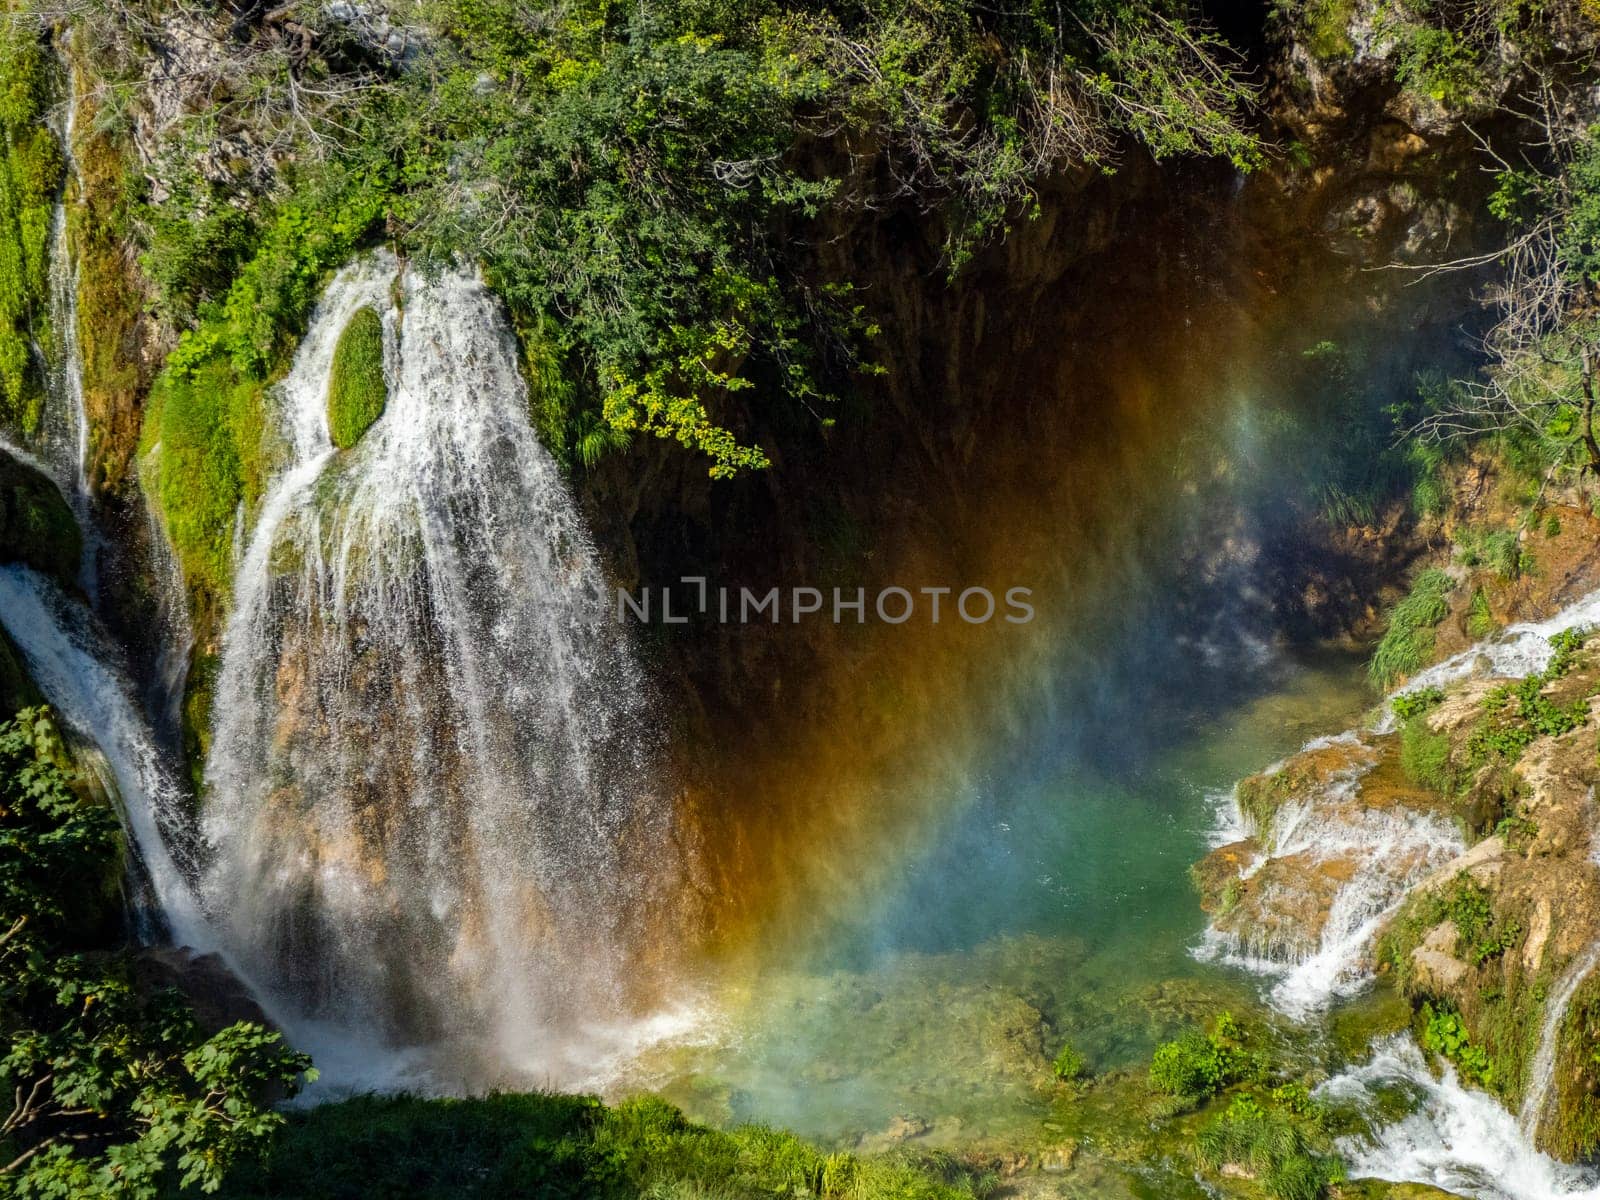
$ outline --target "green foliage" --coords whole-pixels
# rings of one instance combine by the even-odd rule
[[[670,1105],[654,1097],[636,1097],[609,1108],[591,1097],[537,1094],[498,1094],[473,1100],[364,1097],[293,1114],[279,1150],[264,1166],[244,1165],[225,1181],[220,1195],[231,1200],[292,1196],[300,1200],[336,1200],[355,1195],[393,1195],[415,1200],[487,1200],[491,1197],[530,1196],[592,1200],[646,1196],[809,1196],[858,1200],[954,1200],[983,1194],[983,1181],[942,1162],[901,1155],[871,1158],[822,1151],[790,1135],[755,1125],[721,1132],[691,1123]]]
[[[1453,30],[1403,25],[1399,61],[1396,68],[1396,77],[1401,84],[1449,107],[1458,107],[1468,102],[1481,83],[1477,51]]]
[[[1082,1054],[1070,1044],[1064,1044],[1052,1062],[1052,1071],[1057,1079],[1066,1082],[1071,1082],[1086,1074],[1087,1064]]]
[[[1499,627],[1492,614],[1485,591],[1480,587],[1474,591],[1469,608],[1467,622],[1467,631],[1470,637],[1480,640],[1485,639],[1497,631]]]
[[[1513,764],[1537,737],[1562,735],[1587,723],[1589,712],[1588,697],[1580,696],[1560,703],[1545,694],[1547,689],[1570,672],[1585,644],[1587,631],[1567,630],[1550,639],[1555,652],[1547,669],[1517,682],[1499,685],[1484,696],[1481,717],[1468,739],[1468,761],[1475,767],[1491,761]]]
[[[141,450],[152,464],[144,486],[155,499],[199,610],[213,612],[229,592],[234,531],[241,504],[247,511],[260,497],[266,481],[264,387],[282,371],[328,273],[345,261],[381,217],[388,188],[382,170],[328,170],[309,177],[277,208],[245,265],[234,277],[224,297],[202,305],[199,324],[182,336],[152,388],[141,432]]]
[[[1403,722],[1407,722],[1430,711],[1441,703],[1444,697],[1443,690],[1435,685],[1395,695],[1391,700],[1391,708],[1396,718]]]
[[[53,482],[41,473],[0,450],[0,562],[19,561],[49,575],[68,588],[75,586],[82,547],[82,536],[73,512]]]
[[[334,350],[328,390],[327,417],[331,440],[340,449],[351,449],[382,412],[388,399],[385,379],[382,319],[374,308],[363,306],[354,314],[340,335]]]
[[[1418,574],[1408,595],[1391,609],[1386,630],[1369,663],[1369,677],[1375,686],[1386,691],[1405,676],[1412,674],[1427,664],[1433,653],[1436,627],[1449,612],[1448,596],[1455,586],[1454,581],[1443,570],[1429,569]]]
[[[1249,1095],[1236,1096],[1228,1109],[1201,1129],[1195,1140],[1196,1155],[1203,1167],[1215,1171],[1230,1163],[1245,1166],[1259,1179],[1266,1194],[1278,1200],[1317,1200],[1327,1194],[1329,1186],[1346,1178],[1342,1160],[1329,1152],[1328,1140],[1311,1116],[1308,1097],[1307,1106],[1299,1115],[1275,1103],[1268,1108]]]
[[[979,12],[950,0],[776,8],[746,0],[625,6],[581,4],[531,20],[510,0],[436,4],[433,19],[446,33],[426,104],[398,97],[371,119],[374,133],[406,161],[396,208],[422,258],[476,257],[523,323],[542,325],[578,394],[566,411],[595,415],[620,438],[597,437],[593,420],[546,440],[591,456],[637,432],[674,440],[703,454],[714,477],[762,467],[768,460],[742,419],[756,393],[784,396],[825,427],[828,402],[851,376],[877,371],[866,355],[877,331],[849,284],[821,285],[791,246],[812,218],[875,211],[892,204],[937,211],[948,269],[956,270],[985,242],[1036,211],[1035,187],[1044,174],[1074,161],[1109,166],[1125,133],[1156,155],[1217,154],[1249,167],[1260,155],[1240,117],[1252,100],[1218,40],[1186,17],[1182,6],[1083,0],[1066,8]],[[843,168],[851,155],[876,161],[867,171]],[[484,201],[462,204],[463,177]]]
[[[1230,1013],[1224,1012],[1217,1017],[1210,1034],[1195,1029],[1157,1047],[1152,1057],[1149,1075],[1151,1085],[1156,1091],[1192,1102],[1202,1101],[1216,1094],[1224,1088],[1258,1070],[1260,1062],[1243,1048],[1244,1033]]]
[[[1459,560],[1465,566],[1486,568],[1494,571],[1502,580],[1513,581],[1532,571],[1535,562],[1523,546],[1516,530],[1487,530],[1475,527],[1470,527],[1457,532],[1456,539]]]
[[[42,365],[31,348],[35,342],[48,354],[56,349],[48,321],[49,249],[52,205],[62,183],[63,160],[57,140],[43,122],[51,96],[50,55],[41,42],[46,30],[30,13],[7,11],[0,22],[0,203],[0,420],[32,433],[37,427],[43,404]]]
[[[1445,1057],[1457,1066],[1466,1081],[1486,1088],[1492,1086],[1495,1074],[1493,1062],[1487,1052],[1473,1044],[1459,1013],[1447,1007],[1436,1008],[1429,1002],[1424,1002],[1420,1014],[1422,1025],[1421,1042],[1424,1048]]]
[[[113,911],[121,869],[121,838],[111,812],[76,789],[65,752],[46,711],[27,709],[0,727],[0,1037],[0,1085],[16,1102],[0,1133],[0,1190],[21,1197],[155,1197],[163,1181],[214,1191],[232,1164],[263,1152],[284,1119],[267,1105],[271,1096],[292,1094],[311,1073],[309,1059],[284,1047],[278,1035],[243,1022],[206,1037],[174,993],[142,995],[132,986],[123,958],[85,944]]]
[[[1406,777],[1416,785],[1447,796],[1456,793],[1460,780],[1460,774],[1453,762],[1451,741],[1447,734],[1433,732],[1424,716],[1417,715],[1406,721],[1401,734],[1401,766]]]

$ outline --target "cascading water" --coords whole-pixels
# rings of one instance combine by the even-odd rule
[[[1545,1115],[1554,1081],[1560,1031],[1570,1005],[1580,986],[1600,964],[1600,938],[1596,938],[1573,959],[1546,997],[1538,1047],[1528,1071],[1528,1085],[1519,1114],[1519,1126],[1529,1141],[1536,1144],[1540,1125]],[[1600,866],[1600,828],[1591,833],[1590,861]],[[1589,804],[1594,804],[1595,795],[1592,786],[1589,792]]]
[[[1600,1186],[1591,1170],[1564,1164],[1538,1152],[1519,1129],[1515,1118],[1490,1095],[1463,1086],[1451,1066],[1436,1078],[1419,1048],[1408,1035],[1396,1035],[1377,1044],[1369,1061],[1335,1076],[1317,1090],[1320,1099],[1354,1104],[1363,1111],[1378,1112],[1391,1105],[1396,1092],[1410,1097],[1416,1106],[1412,1114],[1396,1122],[1375,1121],[1371,1135],[1341,1138],[1339,1146],[1352,1177],[1424,1183],[1479,1200],[1600,1200]]]
[[[1377,761],[1359,734],[1349,732],[1308,742],[1301,753],[1333,750],[1347,758],[1346,764],[1315,784],[1307,784],[1275,813],[1268,829],[1255,829],[1241,811],[1234,792],[1219,807],[1219,824],[1210,841],[1216,846],[1254,836],[1261,851],[1243,870],[1241,878],[1252,878],[1271,860],[1299,862],[1293,887],[1304,890],[1307,874],[1321,870],[1334,884],[1325,920],[1312,937],[1303,936],[1290,921],[1287,929],[1227,929],[1214,922],[1195,951],[1200,957],[1241,967],[1275,979],[1268,999],[1283,1012],[1303,1018],[1324,1010],[1334,999],[1357,992],[1369,979],[1366,958],[1380,927],[1403,901],[1409,889],[1466,848],[1457,831],[1443,818],[1410,810],[1367,806],[1360,798],[1360,783]]]
[[[142,935],[150,938],[165,929],[175,943],[210,950],[212,941],[191,888],[195,868],[188,805],[144,721],[125,674],[115,665],[120,658],[81,603],[64,595],[53,583],[24,566],[0,566],[0,622],[26,659],[30,675],[68,726],[94,743],[105,758],[135,859],[133,877],[153,892],[134,907]]]
[[[204,832],[213,852],[203,891],[234,956],[314,1051],[317,1028],[371,1031],[397,1047],[450,1043],[451,1067],[432,1073],[434,1087],[518,1079],[582,1081],[643,981],[643,926],[662,917],[676,868],[670,805],[649,780],[652,714],[621,628],[613,623],[600,563],[556,465],[531,429],[512,335],[495,301],[476,279],[457,272],[426,280],[381,252],[345,268],[329,286],[276,400],[288,461],[268,490],[238,567],[215,702],[217,721],[206,769]],[[331,445],[325,412],[335,343],[354,313],[368,305],[382,314],[388,407],[355,448],[340,452]]]

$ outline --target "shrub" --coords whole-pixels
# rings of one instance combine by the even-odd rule
[[[334,350],[327,398],[327,417],[331,440],[341,450],[351,449],[382,412],[388,399],[384,373],[382,320],[376,310],[368,306],[358,310],[341,333]]]
[[[1428,569],[1419,574],[1408,595],[1391,609],[1387,628],[1369,663],[1369,677],[1380,690],[1387,691],[1403,677],[1412,674],[1426,664],[1433,652],[1435,641],[1435,627],[1449,614],[1448,597],[1455,583],[1442,569]]]
[[[1204,1100],[1249,1073],[1253,1064],[1251,1056],[1242,1051],[1240,1044],[1244,1039],[1243,1031],[1231,1013],[1223,1012],[1217,1018],[1209,1035],[1199,1030],[1190,1031],[1177,1039],[1158,1046],[1152,1058],[1149,1081],[1158,1092],[1191,1101]]]
[[[71,1196],[89,1200],[155,1195],[162,1180],[213,1191],[233,1163],[264,1151],[284,1119],[269,1106],[270,1099],[291,1096],[311,1073],[309,1059],[286,1048],[277,1034],[243,1021],[207,1037],[176,993],[140,994],[123,955],[106,952],[99,930],[114,911],[123,856],[118,826],[108,809],[81,793],[48,713],[25,710],[0,727],[0,930],[0,1085],[16,1102],[7,1123],[6,1165],[0,1168],[0,1193],[28,1196]]]

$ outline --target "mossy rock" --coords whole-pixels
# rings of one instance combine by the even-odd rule
[[[0,562],[20,562],[55,578],[70,588],[76,579],[82,548],[82,535],[72,511],[53,482],[41,472],[0,451]]]
[[[352,448],[383,412],[388,397],[383,368],[383,342],[381,317],[373,307],[363,307],[355,313],[341,334],[333,355],[327,402],[328,425],[332,441],[341,451]]]

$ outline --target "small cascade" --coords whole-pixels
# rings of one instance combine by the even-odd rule
[[[1600,626],[1600,590],[1596,590],[1544,621],[1519,623],[1509,626],[1491,639],[1476,644],[1420,672],[1388,698],[1433,687],[1442,687],[1470,677],[1523,678],[1547,669],[1554,653],[1548,639],[1568,629]],[[1396,724],[1391,705],[1386,703],[1376,728],[1377,732],[1391,732]]]
[[[134,907],[141,935],[149,939],[166,932],[175,943],[210,950],[211,938],[191,886],[197,870],[187,801],[144,721],[112,641],[101,633],[90,612],[44,577],[20,565],[0,566],[0,622],[26,659],[30,675],[66,725],[97,747],[105,759],[134,860],[131,873],[139,890],[149,890]]]
[[[1538,1152],[1513,1116],[1488,1094],[1464,1087],[1449,1064],[1436,1079],[1420,1049],[1408,1035],[1395,1035],[1376,1044],[1371,1059],[1328,1080],[1316,1093],[1325,1102],[1353,1104],[1374,1120],[1370,1135],[1340,1138],[1339,1147],[1352,1177],[1425,1184],[1479,1200],[1600,1200],[1600,1179],[1592,1170],[1564,1164]],[[1387,1123],[1377,1114],[1393,1110],[1395,1092],[1408,1097],[1414,1106],[1409,1115]]]
[[[424,280],[381,252],[345,268],[329,286],[274,403],[287,457],[242,545],[216,696],[214,742],[206,764],[205,834],[213,853],[203,889],[236,961],[270,996],[303,1044],[338,1042],[358,1032],[398,1048],[440,1046],[446,1087],[510,1081],[581,1082],[626,1030],[663,945],[644,930],[663,916],[677,866],[669,802],[650,780],[654,719],[620,625],[615,624],[600,563],[557,467],[532,431],[512,334],[496,302],[474,277],[456,271]],[[326,415],[331,363],[340,334],[360,308],[381,313],[388,407],[354,448],[334,450]]]
[[[1396,806],[1373,805],[1363,802],[1360,784],[1376,763],[1375,755],[1356,732],[1308,741],[1301,755],[1337,755],[1337,765],[1300,786],[1274,814],[1268,829],[1255,829],[1232,793],[1219,813],[1219,826],[1211,839],[1214,847],[1253,836],[1259,851],[1240,871],[1240,878],[1255,881],[1255,895],[1247,911],[1220,915],[1208,928],[1195,952],[1201,958],[1238,966],[1274,980],[1269,997],[1274,1006],[1294,1017],[1307,1017],[1363,987],[1370,977],[1368,954],[1383,923],[1403,901],[1410,888],[1466,848],[1453,825],[1441,817]],[[1270,778],[1287,768],[1282,762],[1266,773]]]
[[[1554,1080],[1555,1059],[1558,1048],[1560,1028],[1574,995],[1582,983],[1600,963],[1600,941],[1596,941],[1579,954],[1547,995],[1537,1052],[1529,1068],[1529,1084],[1519,1114],[1519,1127],[1531,1143],[1536,1140],[1539,1127],[1547,1109]]]
[[[93,602],[97,592],[98,542],[90,515],[91,491],[88,477],[89,425],[86,412],[77,307],[78,269],[71,252],[67,202],[78,175],[73,145],[78,104],[76,73],[64,52],[62,62],[68,93],[54,111],[50,126],[60,145],[66,177],[52,210],[49,244],[49,346],[34,345],[34,354],[42,365],[46,395],[41,425],[31,453],[3,442],[1,448],[49,476],[66,499],[84,536],[79,582]]]
[[[1274,814],[1270,830],[1253,829],[1238,805],[1236,792],[1212,798],[1217,815],[1210,840],[1213,850],[1254,837],[1258,852],[1239,872],[1240,879],[1264,878],[1261,901],[1248,915],[1214,919],[1194,951],[1198,957],[1233,964],[1275,979],[1269,998],[1277,1008],[1295,1017],[1306,1017],[1364,986],[1371,974],[1366,960],[1375,936],[1412,887],[1467,849],[1455,827],[1446,817],[1398,805],[1368,805],[1360,797],[1361,780],[1376,759],[1364,748],[1367,736],[1393,732],[1397,724],[1387,701],[1371,728],[1313,740],[1300,751],[1301,757],[1347,747],[1347,764],[1302,783]],[[1389,697],[1476,676],[1519,678],[1546,668],[1554,652],[1548,639],[1567,629],[1600,625],[1600,594],[1597,590],[1544,621],[1520,623],[1420,673]],[[1304,912],[1327,912],[1312,936],[1305,930]],[[1260,920],[1262,910],[1283,915],[1281,921]],[[1282,762],[1267,770],[1269,776],[1285,768]]]
[[[1555,1077],[1555,1064],[1562,1024],[1578,988],[1600,964],[1600,938],[1597,938],[1575,957],[1546,997],[1538,1047],[1528,1073],[1529,1082],[1519,1114],[1520,1128],[1529,1141],[1536,1143],[1539,1128],[1548,1108]],[[1591,860],[1600,866],[1600,828],[1591,835]],[[1594,803],[1594,788],[1589,791],[1589,803]]]

